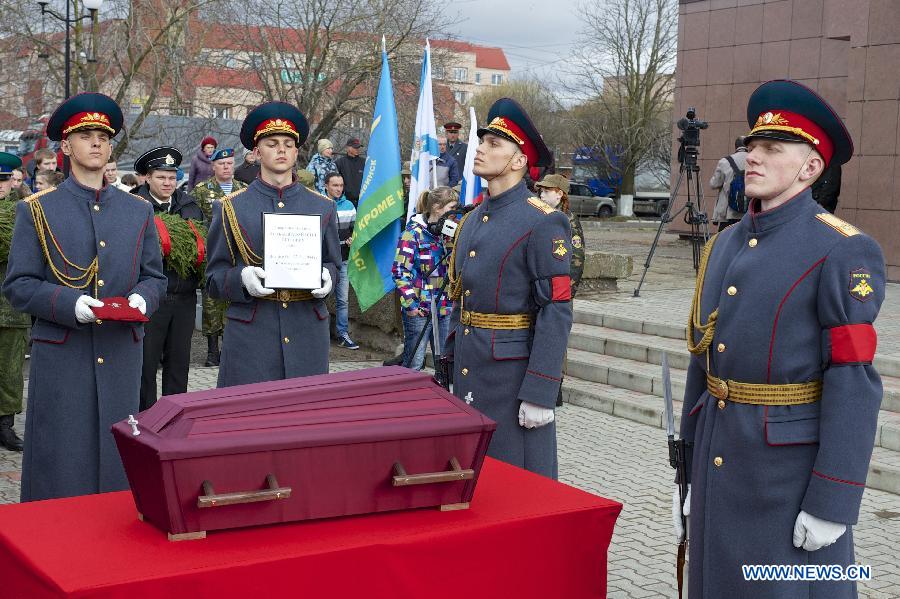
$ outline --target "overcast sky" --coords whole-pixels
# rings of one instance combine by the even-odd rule
[[[577,0],[452,0],[448,5],[451,11],[457,11],[460,16],[460,23],[454,34],[463,40],[485,45],[501,47],[505,52],[514,76],[532,75],[543,76],[553,76],[566,68],[566,61],[581,23]]]

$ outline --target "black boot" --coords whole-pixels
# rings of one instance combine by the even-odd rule
[[[24,444],[13,429],[14,419],[13,415],[0,416],[0,445],[11,451],[15,451],[19,452],[23,451]]]
[[[218,342],[218,335],[207,335],[208,345],[208,351],[205,364],[207,367],[220,365],[220,352]]]

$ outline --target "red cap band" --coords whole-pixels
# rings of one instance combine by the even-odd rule
[[[296,127],[293,122],[287,119],[279,118],[275,119],[266,119],[257,127],[253,137],[254,141],[258,140],[260,137],[277,134],[284,134],[292,136],[299,142],[299,134]]]
[[[495,117],[486,128],[488,130],[494,130],[502,133],[511,138],[514,142],[518,144],[522,153],[526,155],[530,165],[534,165],[538,158],[538,151],[531,139],[527,137],[523,131],[516,123],[509,119],[504,117]]]
[[[823,158],[827,166],[834,154],[834,145],[823,129],[814,122],[804,116],[789,111],[779,110],[778,112],[768,111],[760,115],[750,132],[749,136],[766,131],[782,131],[796,135],[804,139],[816,149]]]
[[[99,129],[115,135],[115,131],[112,127],[108,115],[98,112],[79,112],[68,119],[64,124],[62,130],[63,139],[69,134],[76,131],[88,129]]]

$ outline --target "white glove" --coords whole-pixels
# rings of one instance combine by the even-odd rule
[[[796,548],[802,548],[807,551],[815,551],[823,547],[831,545],[846,532],[847,525],[821,519],[801,510],[796,519],[793,532],[793,543]]]
[[[683,507],[680,504],[680,496],[678,487],[676,487],[673,493],[673,504],[672,511],[673,525],[676,538],[678,542],[682,541],[685,533],[681,517],[682,513],[686,517],[690,515],[691,485],[689,484]]]
[[[136,293],[134,293],[128,296],[128,300],[129,306],[138,310],[139,310],[142,315],[146,315],[146,302],[143,297]]]
[[[270,295],[274,293],[275,289],[266,288],[263,284],[263,280],[266,276],[265,272],[262,268],[253,266],[245,266],[241,272],[241,279],[244,286],[249,294],[254,297],[262,297]]]
[[[331,291],[333,287],[333,283],[329,271],[325,268],[322,269],[322,285],[320,288],[311,290],[311,294],[316,298],[321,299],[327,296]]]
[[[82,295],[76,300],[75,309],[75,315],[77,322],[84,324],[94,322],[96,318],[91,308],[96,307],[104,307],[104,302],[87,295]]]
[[[529,402],[521,401],[518,415],[518,419],[520,426],[531,429],[547,425],[555,420],[555,414],[553,409],[545,408]]]

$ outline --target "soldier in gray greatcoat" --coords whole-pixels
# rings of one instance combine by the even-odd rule
[[[451,339],[447,339],[454,356],[454,393],[498,422],[487,455],[555,479],[557,475],[556,431],[554,421],[554,409],[561,381],[562,364],[572,319],[570,277],[571,235],[567,217],[531,195],[524,182],[526,169],[550,165],[551,155],[525,112],[515,101],[506,98],[496,101],[488,114],[488,126],[478,131],[481,140],[475,159],[475,174],[488,179],[489,197],[461,221],[450,266],[451,296],[455,300],[451,323]]]
[[[309,132],[306,119],[297,108],[283,102],[269,102],[253,109],[242,124],[241,141],[247,149],[256,149],[260,157],[260,176],[245,189],[231,194],[214,204],[212,221],[208,236],[209,255],[206,278],[209,297],[230,301],[226,316],[218,383],[220,387],[327,373],[329,369],[329,314],[323,300],[337,282],[341,258],[337,228],[335,203],[301,185],[294,171],[299,148]],[[322,255],[322,286],[312,290],[271,289],[265,286],[266,274],[262,267],[263,240],[262,213],[310,214],[321,215]]]
[[[104,171],[111,153],[110,139],[122,128],[122,113],[113,100],[101,94],[83,93],[66,100],[48,120],[47,133],[70,159],[72,174],[57,188],[50,188],[18,203],[8,269],[2,292],[16,310],[34,315],[21,492],[21,501],[27,501],[127,489],[128,483],[109,428],[138,411],[144,328],[141,322],[99,320],[93,312],[107,297],[127,297],[128,305],[149,316],[167,287],[150,203],[104,183]]]
[[[852,155],[852,141],[841,120],[818,95],[792,80],[763,83],[751,96],[747,112],[750,129],[745,182],[751,208],[742,219],[710,240],[703,252],[689,326],[688,344],[692,354],[684,399],[681,436],[694,446],[688,468],[690,488],[683,511],[689,515],[689,599],[728,597],[734,599],[837,599],[857,597],[854,581],[747,580],[742,565],[854,565],[852,526],[857,521],[883,393],[879,376],[872,364],[877,339],[873,325],[885,294],[885,264],[879,244],[853,226],[829,214],[813,200],[809,187],[828,164],[844,164]]]

